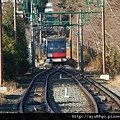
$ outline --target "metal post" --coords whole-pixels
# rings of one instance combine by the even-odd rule
[[[72,60],[72,31],[71,29],[70,32],[70,57]],[[69,17],[70,21],[70,24],[72,24],[72,15],[70,13]],[[72,25],[71,28],[72,29]]]
[[[79,44],[80,40],[79,39],[79,17],[80,17],[78,13],[77,16],[77,25],[78,23],[77,30],[77,35],[78,33],[77,40],[77,66],[79,70],[80,68],[79,61],[80,63],[79,57],[80,53],[79,50],[80,52],[79,46],[80,48]]]
[[[62,74],[60,74],[60,79],[62,79]]]
[[[40,59],[42,59],[42,30],[40,30]],[[42,22],[42,14],[40,14],[40,22]]]
[[[68,92],[68,88],[65,88],[65,96],[63,97],[69,98]]]
[[[102,35],[103,49],[103,74],[107,73],[106,72],[105,65],[106,67],[105,63],[106,65],[105,56],[105,18],[104,5],[104,0],[102,0]]]
[[[84,73],[84,67],[83,54],[83,29],[82,16],[82,10],[80,10],[80,34],[79,32],[80,38],[80,63],[81,69],[81,73]]]
[[[33,15],[32,17],[33,13],[33,0],[31,2],[31,15],[30,19],[31,23],[31,42],[32,46],[31,44],[32,48],[32,73],[36,72],[35,71],[35,54],[34,41],[34,36],[33,23]]]
[[[17,35],[16,24],[17,26],[16,19],[16,0],[14,0],[14,29],[15,41],[15,46],[17,43]]]
[[[60,36],[60,27],[58,27],[58,36]],[[59,18],[60,22],[62,21],[62,17],[60,13],[59,17],[61,18]]]
[[[2,52],[2,5],[1,0],[0,1],[0,88],[2,86],[3,74],[2,70],[3,72],[3,65]]]

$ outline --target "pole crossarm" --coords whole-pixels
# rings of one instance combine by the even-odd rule
[[[25,10],[26,10],[30,7],[28,5],[30,1],[30,0],[19,0],[20,8],[20,9]],[[104,5],[105,4],[102,4],[101,0],[86,0],[86,4],[88,5],[97,4],[97,7],[100,7]],[[37,6],[39,6],[39,4],[40,0],[33,0],[32,4],[35,9]]]
[[[38,9],[39,3],[40,5],[40,0],[19,0],[20,8],[22,11],[23,9],[23,12],[19,12],[19,11],[15,14],[19,15],[22,14],[27,15],[26,18],[28,18],[28,22],[31,22],[29,23],[36,21],[34,20],[38,21],[40,14],[43,15],[47,15],[49,14],[56,15],[54,14],[58,15],[62,14],[62,15],[66,14],[64,15],[74,14],[82,14],[79,16],[83,17],[79,19],[84,19],[84,21],[90,21],[90,15],[96,13],[96,14],[98,13],[102,13],[102,9],[101,11],[91,11],[87,12],[89,11],[85,11],[83,12],[82,10],[82,13],[79,12],[81,11],[69,12],[38,12],[38,11],[35,13],[28,12],[29,6],[29,4],[33,4],[30,6],[33,6],[32,10],[33,9]],[[102,3],[101,0],[85,0],[87,5],[89,6],[94,4],[98,4],[95,6],[100,7],[102,8],[104,5],[103,1]],[[48,25],[52,23],[49,21],[45,22],[43,22],[43,26],[44,24]],[[59,23],[55,24],[52,25],[54,26],[58,26],[60,25],[61,27],[61,24]],[[77,26],[75,23],[74,25],[72,24],[68,26]],[[30,15],[32,18],[33,19],[30,19]],[[64,21],[61,22],[64,23]]]
[[[20,9],[25,10],[29,9],[28,8],[28,2],[30,1],[26,0],[26,1],[21,0],[19,1],[20,5]]]
[[[74,12],[40,12],[36,13],[36,15],[43,14],[41,15],[54,14],[66,14],[64,15],[71,14],[80,14],[80,12],[78,11]],[[88,12],[90,11],[86,11],[82,12],[82,14],[86,14],[95,13],[102,13],[102,11],[94,11]],[[17,13],[18,15],[21,14],[28,14],[28,15],[32,13],[29,12],[26,12],[22,13]]]
[[[99,7],[103,7],[104,5],[105,4],[100,1],[102,0],[86,0],[86,4],[88,5],[97,4],[98,9]],[[95,3],[95,1],[96,1],[96,2]]]
[[[88,12],[86,11],[82,12],[78,11],[79,12],[50,12],[44,13],[46,12],[31,13],[28,12],[24,13],[16,13],[19,14],[25,14],[27,16],[28,20],[29,23],[37,21],[35,22],[38,22],[38,25],[41,26],[46,26],[50,25],[55,26],[77,26],[80,24],[70,24],[69,21],[65,21],[56,19],[55,20],[54,15],[62,15],[77,14],[81,14],[79,19],[83,19],[85,22],[90,21],[90,15],[92,14],[103,13],[101,12],[95,12],[97,11],[92,12]],[[45,20],[39,21],[39,17],[40,15],[45,16],[50,16]],[[31,17],[33,18],[30,18]]]
[[[29,8],[29,4],[30,0],[19,0],[20,8],[20,9],[24,11],[24,10],[28,10]],[[41,0],[33,0],[32,5],[33,5],[33,6],[35,9],[38,5],[39,7],[39,1]],[[32,1],[32,0],[31,0],[31,1]]]

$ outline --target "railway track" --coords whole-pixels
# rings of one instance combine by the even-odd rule
[[[120,99],[114,94],[104,87],[93,80],[92,78],[88,77],[81,77],[79,73],[75,71],[67,70],[71,75],[72,73],[74,77],[78,80],[80,85],[86,89],[92,96],[95,100],[97,104],[99,113],[120,113]]]
[[[84,76],[84,77],[76,71],[71,70],[63,67],[55,68],[57,67],[53,67],[49,69],[44,71],[36,76],[35,77],[32,81],[29,87],[20,103],[19,110],[20,113],[120,113],[120,100],[106,89],[95,82],[90,78]]]
[[[29,87],[20,104],[20,112],[23,113],[29,113],[34,112],[47,113],[51,112],[54,113],[54,112],[61,113],[57,107],[55,105],[56,103],[51,99],[54,97],[51,91],[52,91],[52,88],[50,87],[54,87],[51,85],[54,84],[53,81],[57,82],[58,86],[63,84],[63,87],[64,85],[64,81],[66,85],[67,81],[69,83],[68,85],[72,84],[76,87],[73,90],[75,89],[75,95],[73,95],[73,101],[70,103],[74,102],[72,103],[76,104],[74,108],[75,110],[76,106],[80,105],[80,103],[81,102],[90,105],[90,107],[88,111],[83,110],[83,111],[81,109],[81,112],[88,112],[88,113],[94,111],[92,112],[97,112],[97,108],[94,99],[90,98],[91,96],[89,95],[88,97],[86,94],[84,95],[84,92],[80,87],[78,83],[75,78],[73,79],[71,75],[68,73],[62,70],[58,69],[55,69],[54,67],[48,70],[47,70],[40,74],[35,77]],[[63,97],[67,100],[71,99],[72,98],[64,95],[68,93],[67,92],[63,94]],[[64,88],[63,91],[65,92],[67,88],[65,87],[62,88]],[[79,99],[78,100],[79,102],[75,102],[75,99]],[[91,103],[88,102],[88,99],[91,99]],[[83,101],[81,101],[79,100],[83,98],[84,97]],[[61,80],[63,79],[59,76],[62,76],[64,80]],[[78,92],[78,98],[76,97]],[[85,104],[83,107],[85,108],[86,106]],[[74,111],[77,112],[78,106],[77,109]],[[60,83],[61,81],[63,82],[62,84]],[[79,96],[80,94],[84,96],[80,96]],[[70,101],[66,102],[69,103],[69,102]],[[81,92],[82,90],[82,94]],[[71,112],[73,112],[72,110]],[[53,79],[54,78],[56,79]],[[82,98],[79,98],[80,97]],[[64,101],[63,102],[64,104]],[[79,107],[80,108],[81,106]],[[80,110],[79,111],[80,113]]]
[[[115,96],[117,95],[115,95],[107,89],[96,82],[92,80],[94,79],[92,79],[87,77],[85,78],[81,81],[86,88],[92,95],[96,101],[98,106],[99,106],[99,112],[102,113],[120,113],[120,99]]]
[[[51,96],[48,96],[48,102],[51,107],[55,112],[60,113],[93,113],[91,112],[95,113],[99,111],[98,110],[95,103],[94,99],[92,99],[90,95],[86,94],[86,92],[82,89],[78,83],[75,78],[68,73],[64,71],[58,70],[50,79],[48,85],[48,94]]]
[[[20,103],[19,108],[19,112],[22,113],[33,113],[39,111],[41,113],[47,113],[48,111],[47,107],[49,107],[46,104],[46,100],[45,96],[46,97],[45,93],[46,89],[46,80],[48,79],[49,75],[55,72],[57,70],[53,67],[49,69],[44,71],[41,73],[35,76],[32,81],[23,97]]]

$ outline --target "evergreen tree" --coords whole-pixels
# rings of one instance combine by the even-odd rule
[[[27,58],[28,60],[28,53],[27,42],[25,37],[25,33],[24,24],[22,21],[22,18],[18,17],[17,18],[17,43],[15,46],[14,35],[14,26],[13,7],[13,3],[11,2],[9,2],[5,4],[4,7],[3,18],[2,22],[3,26],[3,31],[2,35],[3,39],[3,74],[4,79],[15,79],[16,77],[17,76],[23,74],[28,71],[29,65]]]
[[[19,16],[17,19],[17,37],[18,35],[17,39],[16,50],[16,57],[17,55],[16,59],[17,63],[18,74],[25,74],[23,73],[27,72],[28,68],[29,68],[28,57],[28,52],[27,41],[25,35],[24,23],[23,22],[21,18]]]

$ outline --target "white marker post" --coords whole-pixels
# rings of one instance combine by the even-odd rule
[[[69,98],[68,92],[68,88],[65,88],[65,96],[63,96]]]
[[[60,74],[60,79],[62,79],[62,74]]]
[[[100,75],[100,78],[105,80],[109,80],[109,75]]]

